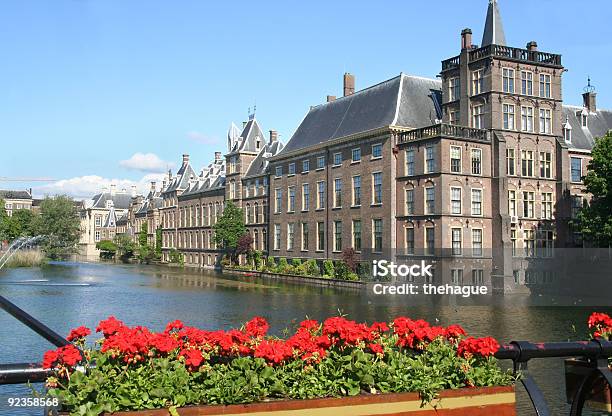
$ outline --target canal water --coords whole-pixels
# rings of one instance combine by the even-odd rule
[[[161,268],[150,266],[99,264],[95,263],[60,263],[34,269],[10,269],[0,271],[0,293],[61,334],[66,334],[72,328],[83,324],[94,328],[99,320],[113,315],[131,325],[141,324],[162,331],[167,322],[178,318],[191,325],[208,329],[236,327],[258,314],[269,319],[272,331],[279,334],[291,323],[306,318],[323,319],[341,312],[356,320],[389,320],[400,315],[425,319],[441,325],[460,324],[475,336],[492,335],[502,342],[514,340],[545,341],[565,341],[585,337],[587,316],[594,310],[612,312],[605,308],[529,306],[524,297],[505,298],[494,306],[462,306],[447,302],[411,305],[407,297],[373,301],[371,297],[354,290],[313,287],[245,277],[234,277],[212,272]],[[0,311],[0,362],[40,362],[43,352],[52,347],[29,329],[4,312]],[[530,362],[530,369],[546,396],[555,416],[568,414],[564,393],[563,361],[559,358]],[[8,408],[8,397],[26,397],[30,391],[27,386],[0,386],[0,415],[42,415],[42,409]],[[526,394],[519,388],[518,396],[520,416],[533,416]]]

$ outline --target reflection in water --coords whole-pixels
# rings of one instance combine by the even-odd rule
[[[0,293],[60,333],[68,333],[69,329],[84,324],[94,328],[98,321],[113,315],[131,325],[142,324],[161,331],[169,320],[180,319],[189,324],[208,329],[237,327],[255,315],[261,315],[269,320],[273,332],[280,334],[285,328],[306,317],[321,319],[342,313],[356,320],[388,320],[399,315],[421,318],[443,325],[459,323],[476,336],[492,335],[504,343],[511,340],[560,341],[584,337],[586,319],[593,308],[528,306],[525,297],[501,298],[493,305],[466,305],[464,301],[432,298],[427,302],[411,302],[406,297],[374,298],[358,291],[281,283],[273,280],[261,280],[250,277],[234,277],[206,271],[193,271],[147,266],[65,263],[50,265],[41,269],[16,269],[0,271]],[[0,313],[1,362],[40,361],[43,352],[51,346],[7,314]],[[568,414],[564,401],[562,360],[552,359],[530,363],[530,368],[547,397],[555,415]],[[40,411],[6,409],[6,397],[29,394],[27,388],[20,386],[0,386],[0,414],[23,415],[40,414]],[[521,415],[531,415],[525,394],[519,390]]]

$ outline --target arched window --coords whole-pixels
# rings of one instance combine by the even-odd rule
[[[251,221],[251,217],[250,204],[247,203],[246,206],[245,219],[247,224],[249,224]]]
[[[230,199],[235,199],[236,197],[236,185],[235,180],[231,180],[230,183]]]
[[[259,223],[260,222],[259,211],[259,207],[258,203],[255,203],[254,206],[255,215],[254,213],[255,221],[255,223]]]

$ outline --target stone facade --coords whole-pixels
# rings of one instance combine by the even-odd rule
[[[8,216],[12,216],[13,212],[20,209],[32,210],[33,201],[31,189],[26,191],[0,190],[0,197],[4,202],[5,206],[1,208],[3,208]]]

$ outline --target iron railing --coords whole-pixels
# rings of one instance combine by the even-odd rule
[[[510,60],[548,66],[558,67],[562,67],[562,59],[561,55],[551,53],[511,47],[500,45],[489,45],[487,46],[470,50],[468,56],[469,62],[473,62],[485,58],[490,57],[505,58]],[[451,58],[442,61],[442,72],[460,67],[460,54]]]
[[[398,133],[397,144],[400,144],[412,141],[431,138],[444,137],[490,142],[490,136],[487,130],[460,126],[443,123]]]

